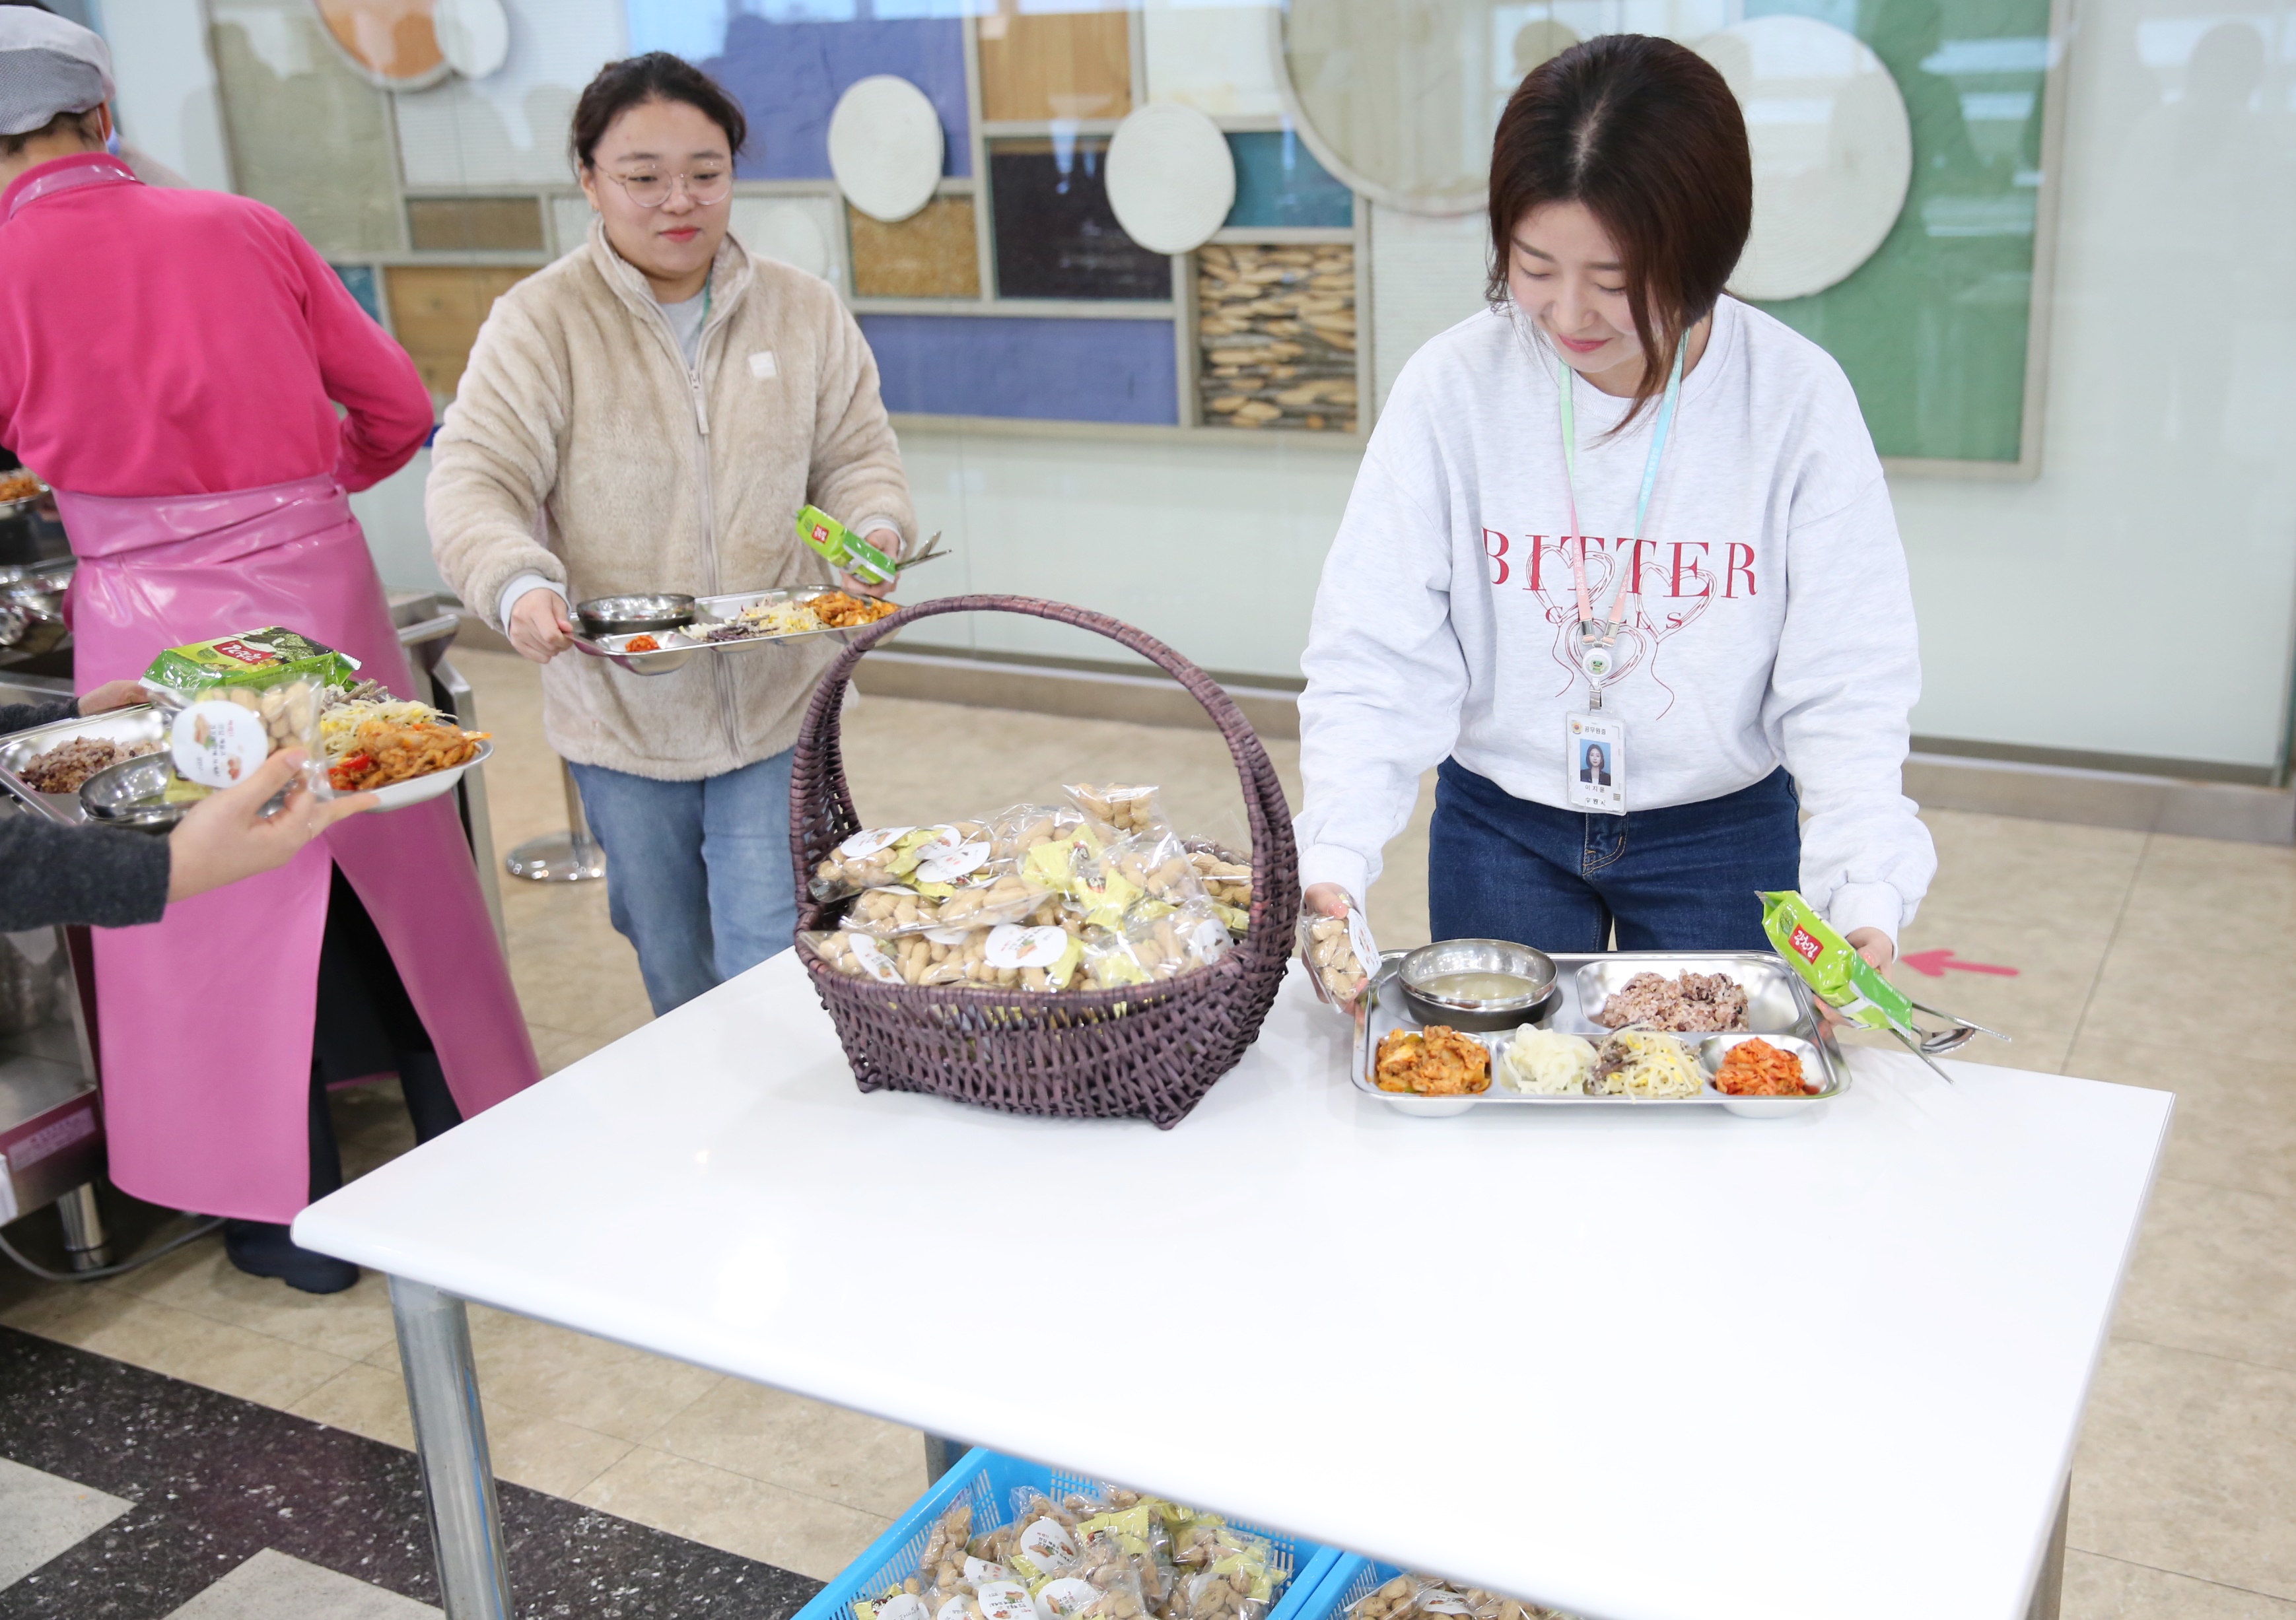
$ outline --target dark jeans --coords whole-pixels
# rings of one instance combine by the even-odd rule
[[[1625,950],[1769,950],[1760,922],[1759,891],[1794,888],[1799,883],[1798,803],[1792,779],[1784,768],[1744,790],[1715,799],[1612,816],[1558,809],[1516,798],[1448,758],[1439,766],[1429,859],[1430,922],[1432,938],[1486,937],[1507,939],[1550,952],[1606,952],[1615,925],[1617,947]]]

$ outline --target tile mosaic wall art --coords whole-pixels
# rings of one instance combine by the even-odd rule
[[[447,266],[392,266],[384,272],[394,334],[413,357],[439,411],[452,400],[480,328],[496,298],[531,272],[523,268]]]
[[[1103,138],[1058,137],[1000,141],[989,151],[997,290],[1003,297],[1096,299],[1162,299],[1171,297],[1170,260],[1138,246],[1121,230],[1107,200],[1103,168],[1108,142]]]
[[[905,220],[888,224],[848,206],[855,294],[863,298],[978,298],[980,292],[974,203],[970,197],[942,197]]]
[[[324,33],[316,13],[304,0],[213,0],[210,35],[238,190],[279,209],[321,252],[348,254],[398,250],[404,245],[386,96],[356,74]]]
[[[1197,253],[1198,397],[1205,426],[1353,432],[1357,425],[1356,276],[1353,247],[1334,243],[1298,246],[1207,245]]]
[[[1226,136],[1236,163],[1237,194],[1226,223],[1228,228],[1310,227],[1349,228],[1354,221],[1354,192],[1323,168],[1293,130],[1231,133]]]
[[[455,76],[428,89],[395,94],[398,141],[407,184],[416,187],[565,184],[571,178],[567,145],[571,112],[581,90],[604,63],[624,54],[624,29],[619,0],[503,0],[510,28],[509,53],[501,70],[478,81]]]
[[[1148,0],[1141,13],[1147,100],[1186,103],[1216,117],[1275,117],[1283,111],[1270,45],[1270,21],[1276,9],[1270,4],[1209,5],[1170,0]]]
[[[697,62],[740,100],[750,124],[750,139],[736,169],[743,179],[827,179],[830,176],[826,145],[827,126],[840,94],[857,80],[881,73],[901,77],[922,90],[940,115],[946,139],[946,173],[970,173],[970,129],[961,22],[953,18],[779,20],[746,12],[728,19],[719,49]],[[631,50],[655,49],[636,7],[631,12]]]
[[[545,247],[545,224],[538,200],[531,196],[499,198],[418,198],[407,201],[410,247],[418,251],[543,251]]]
[[[858,320],[878,361],[884,402],[894,412],[1161,425],[1177,422],[1177,369],[1172,323],[1158,320],[863,314]]]
[[[978,28],[981,101],[984,121],[1122,119],[1132,108],[1129,16],[1123,9],[1017,10],[1007,4],[980,18]]]

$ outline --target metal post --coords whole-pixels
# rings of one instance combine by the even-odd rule
[[[926,1431],[922,1436],[927,1485],[938,1483],[964,1454],[968,1448],[963,1444]]]
[[[512,1604],[499,1511],[463,1299],[427,1285],[395,1275],[390,1279],[394,1319],[417,1445],[446,1620],[512,1620]]]
[[[110,1264],[110,1245],[93,1182],[82,1182],[58,1198],[56,1206],[62,1223],[64,1245],[72,1270],[81,1272],[102,1269]]]
[[[2063,1568],[2067,1541],[2070,1499],[2070,1478],[2061,1492],[2060,1504],[2052,1534],[2037,1581],[2026,1620],[2060,1620],[2063,1583]]]
[[[470,841],[484,900],[499,938],[506,945],[506,935],[483,766],[466,772],[458,787],[466,833]],[[451,663],[442,658],[430,671],[435,703],[467,732],[481,729],[475,693],[470,683]]]
[[[606,861],[602,848],[589,832],[577,783],[562,760],[562,768],[570,831],[527,840],[515,847],[505,859],[505,867],[514,876],[542,882],[578,882],[603,877]]]

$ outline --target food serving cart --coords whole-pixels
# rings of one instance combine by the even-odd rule
[[[103,1163],[92,960],[86,928],[52,928],[0,936],[0,1225],[53,1203],[62,1216],[65,1249],[74,1271],[100,1270],[111,1257],[93,1183]],[[0,568],[0,703],[45,703],[70,698],[70,640],[62,625],[59,601],[71,569],[68,556],[61,561]],[[469,730],[479,726],[475,693],[446,656],[462,621],[429,593],[394,594],[390,606],[427,700]],[[498,938],[504,926],[483,773],[472,769],[457,784],[458,805]],[[78,805],[20,789],[0,773],[0,814],[78,819]],[[0,736],[0,754],[12,740]]]
[[[1454,1118],[1406,1117],[1350,1084],[1353,1032],[1292,974],[1250,1051],[1179,1126],[1009,1117],[902,1092],[861,1094],[795,953],[785,953],[310,1207],[294,1223],[298,1242],[389,1273],[449,1617],[502,1620],[513,1612],[463,1303],[472,1299],[733,1374],[1604,1620],[2012,1620],[2054,1614],[2069,1469],[2086,1397],[2170,1120],[2168,1093],[1954,1063],[1951,1084],[1906,1054],[1854,1051],[1855,1085],[1791,1118],[1742,1119],[1717,1109],[1490,1109]],[[1072,1288],[1073,1233],[1141,1231],[1136,1271]],[[974,1331],[900,1306],[947,1289],[977,1255]]]

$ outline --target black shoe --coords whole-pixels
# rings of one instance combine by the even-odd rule
[[[226,1222],[226,1255],[233,1265],[250,1275],[279,1279],[291,1288],[315,1295],[333,1294],[350,1289],[361,1277],[357,1265],[299,1247],[291,1240],[288,1225],[234,1219]]]

